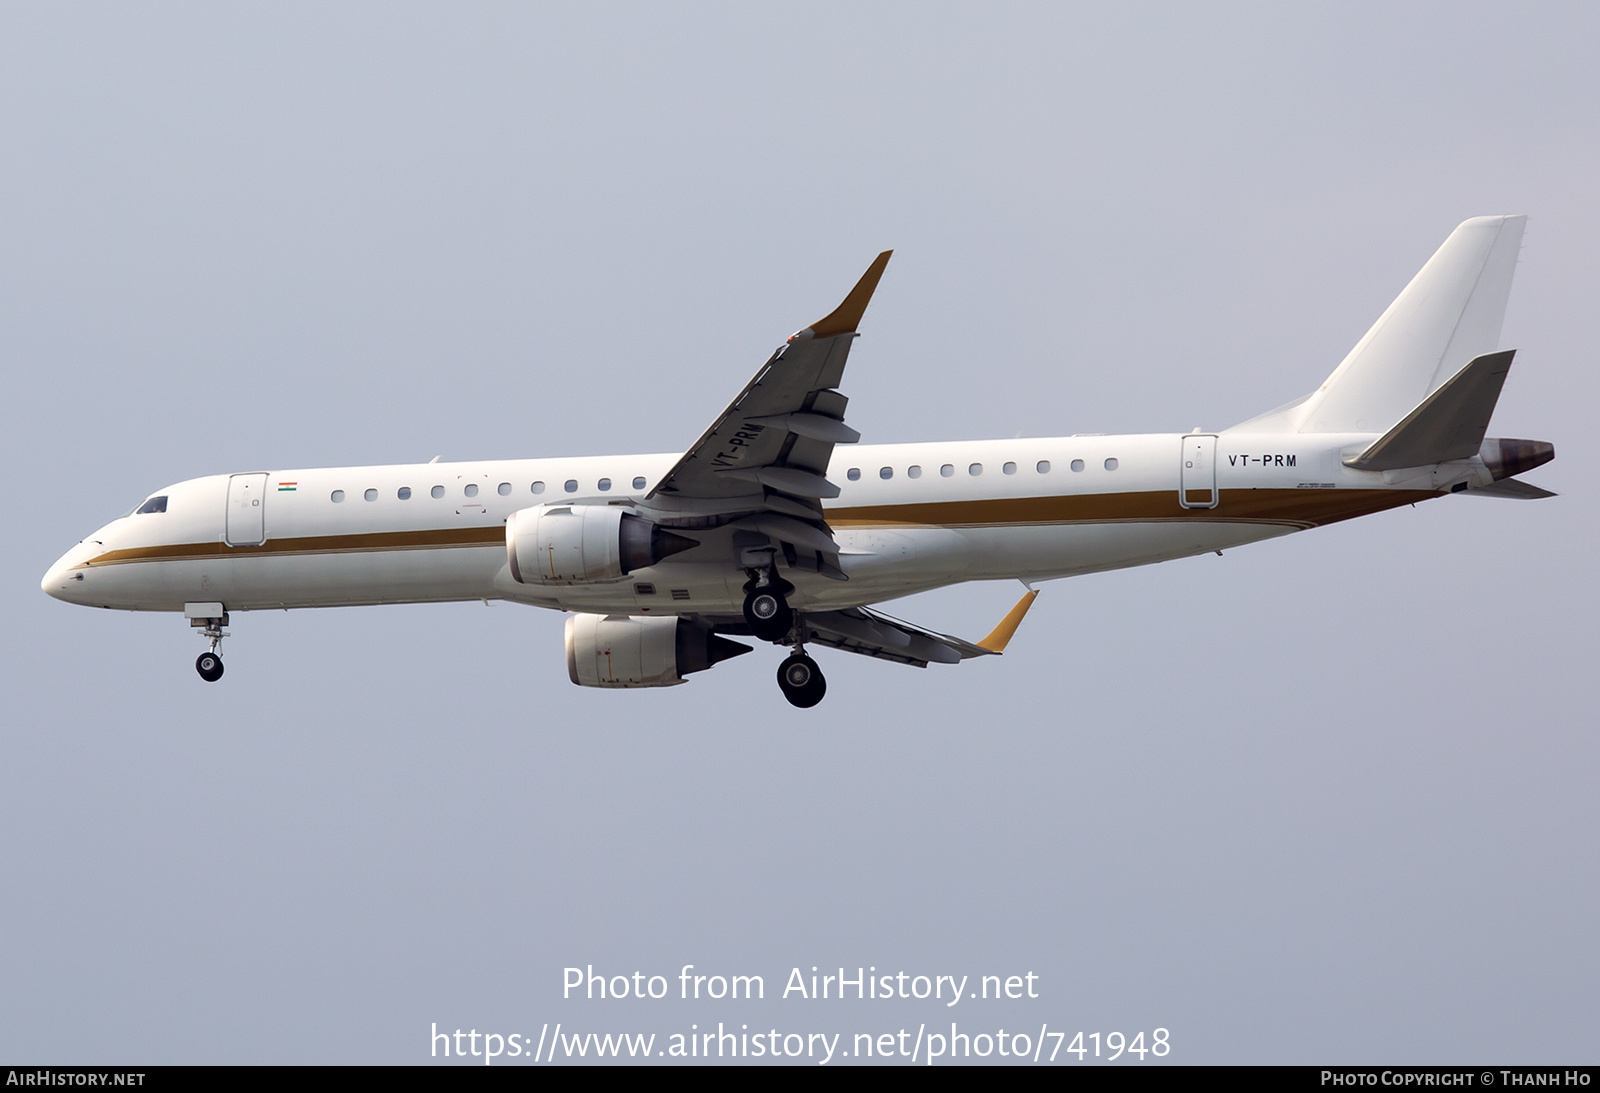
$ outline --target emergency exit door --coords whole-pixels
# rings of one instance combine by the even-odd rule
[[[1216,482],[1216,457],[1217,437],[1213,435],[1199,435],[1191,434],[1182,438],[1180,477],[1180,504],[1183,508],[1204,509],[1217,507],[1219,494]]]
[[[257,546],[264,541],[264,502],[267,474],[263,473],[233,474],[229,481],[225,531],[225,542],[231,546]]]

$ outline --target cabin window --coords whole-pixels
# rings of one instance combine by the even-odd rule
[[[885,466],[880,469],[879,475],[881,479],[886,480],[892,479],[894,473],[892,467]]]
[[[497,488],[497,493],[501,496],[509,496],[512,490],[511,482],[501,482]]]
[[[406,487],[400,487],[397,493],[397,498],[403,501],[411,499],[412,491],[410,487]]]
[[[149,498],[135,510],[137,514],[166,513],[168,496],[162,495]]]
[[[1002,469],[1004,474],[1009,475],[1015,474],[1017,470],[1017,463],[1008,461],[1004,464]]]
[[[860,468],[848,468],[846,477],[850,481],[858,481],[861,476]]]
[[[974,476],[980,476],[983,472],[983,465],[980,463],[974,463],[969,466],[969,475]]]
[[[646,484],[646,479],[642,476],[638,476],[633,479],[632,488],[636,490],[641,490],[645,488]]]
[[[333,503],[342,503],[345,498],[345,491],[341,490],[335,490],[331,493],[330,498]]]
[[[912,479],[920,478],[923,469],[918,465],[912,465],[907,468],[907,476]]]
[[[378,492],[376,488],[370,488],[364,491],[364,499],[369,502],[373,502],[377,500]]]
[[[1113,471],[1117,469],[1119,464],[1117,459],[1114,457],[1109,457],[1104,462],[1104,466],[1107,471]]]
[[[576,492],[578,488],[578,484],[577,480],[568,480],[564,483],[564,487],[565,492],[572,493]]]
[[[601,478],[598,482],[598,489],[603,492],[612,490],[612,480],[609,478]]]
[[[479,487],[475,484],[466,484],[464,491],[466,497],[476,497],[479,491]]]
[[[430,492],[431,497],[438,499],[443,498],[445,493],[445,487],[442,485],[435,485]]]
[[[954,466],[950,464],[945,464],[941,466],[940,471],[941,476],[949,478],[953,476],[955,472]]]
[[[1070,467],[1073,472],[1082,472],[1085,468],[1084,460],[1080,459],[1075,459],[1070,462]]]
[[[1049,460],[1040,460],[1036,465],[1036,471],[1040,474],[1046,474],[1050,472],[1051,468],[1051,464]]]
[[[545,483],[542,481],[536,481],[531,484],[530,491],[534,494],[542,494],[545,489]]]

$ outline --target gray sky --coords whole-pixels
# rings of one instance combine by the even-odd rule
[[[1600,1021],[1600,755],[1591,690],[1597,655],[1595,470],[1600,12],[1593,4],[1149,5],[78,6],[0,5],[0,441],[14,475],[1,582],[0,1060],[38,1062],[423,1062],[430,1025],[537,1034],[540,1024],[665,1034],[723,1022],[851,1035],[958,1019],[964,1029],[1171,1030],[1175,1062],[1594,1062]],[[922,671],[821,651],[830,694],[814,712],[783,703],[766,649],[670,690],[606,694],[567,683],[556,613],[464,605],[235,615],[224,684],[194,676],[200,643],[177,618],[90,611],[46,599],[38,577],[65,548],[160,485],[202,474],[259,468],[683,449],[789,332],[829,311],[880,248],[897,248],[845,376],[852,423],[871,441],[1222,428],[1312,390],[1460,220],[1496,212],[1531,216],[1502,344],[1520,351],[1490,433],[1553,440],[1559,459],[1530,477],[1563,497],[1534,504],[1453,497],[1226,554],[1050,584],[1004,659]],[[791,966],[1038,976],[1040,999],[953,1012],[923,1003],[827,1006],[775,998]],[[683,964],[767,977],[759,1005],[561,1001],[563,966],[674,975]],[[1020,591],[1005,585],[943,590],[892,608],[928,626],[981,636]]]

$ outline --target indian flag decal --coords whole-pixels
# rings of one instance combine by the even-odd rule
[[[297,492],[298,483],[290,481],[280,481],[277,488],[279,492]]]

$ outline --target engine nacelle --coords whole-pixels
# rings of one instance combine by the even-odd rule
[[[696,541],[659,528],[650,521],[615,506],[554,503],[519,510],[508,519],[506,527],[507,554],[511,575],[518,583],[565,585],[618,580],[635,570],[651,566],[663,558],[698,545]]]
[[[669,686],[684,682],[686,675],[709,668],[718,662],[750,651],[750,647],[719,636],[707,628],[676,617],[611,617],[593,614],[575,614],[566,620],[565,641],[569,677],[575,685],[608,688],[634,688]]]

